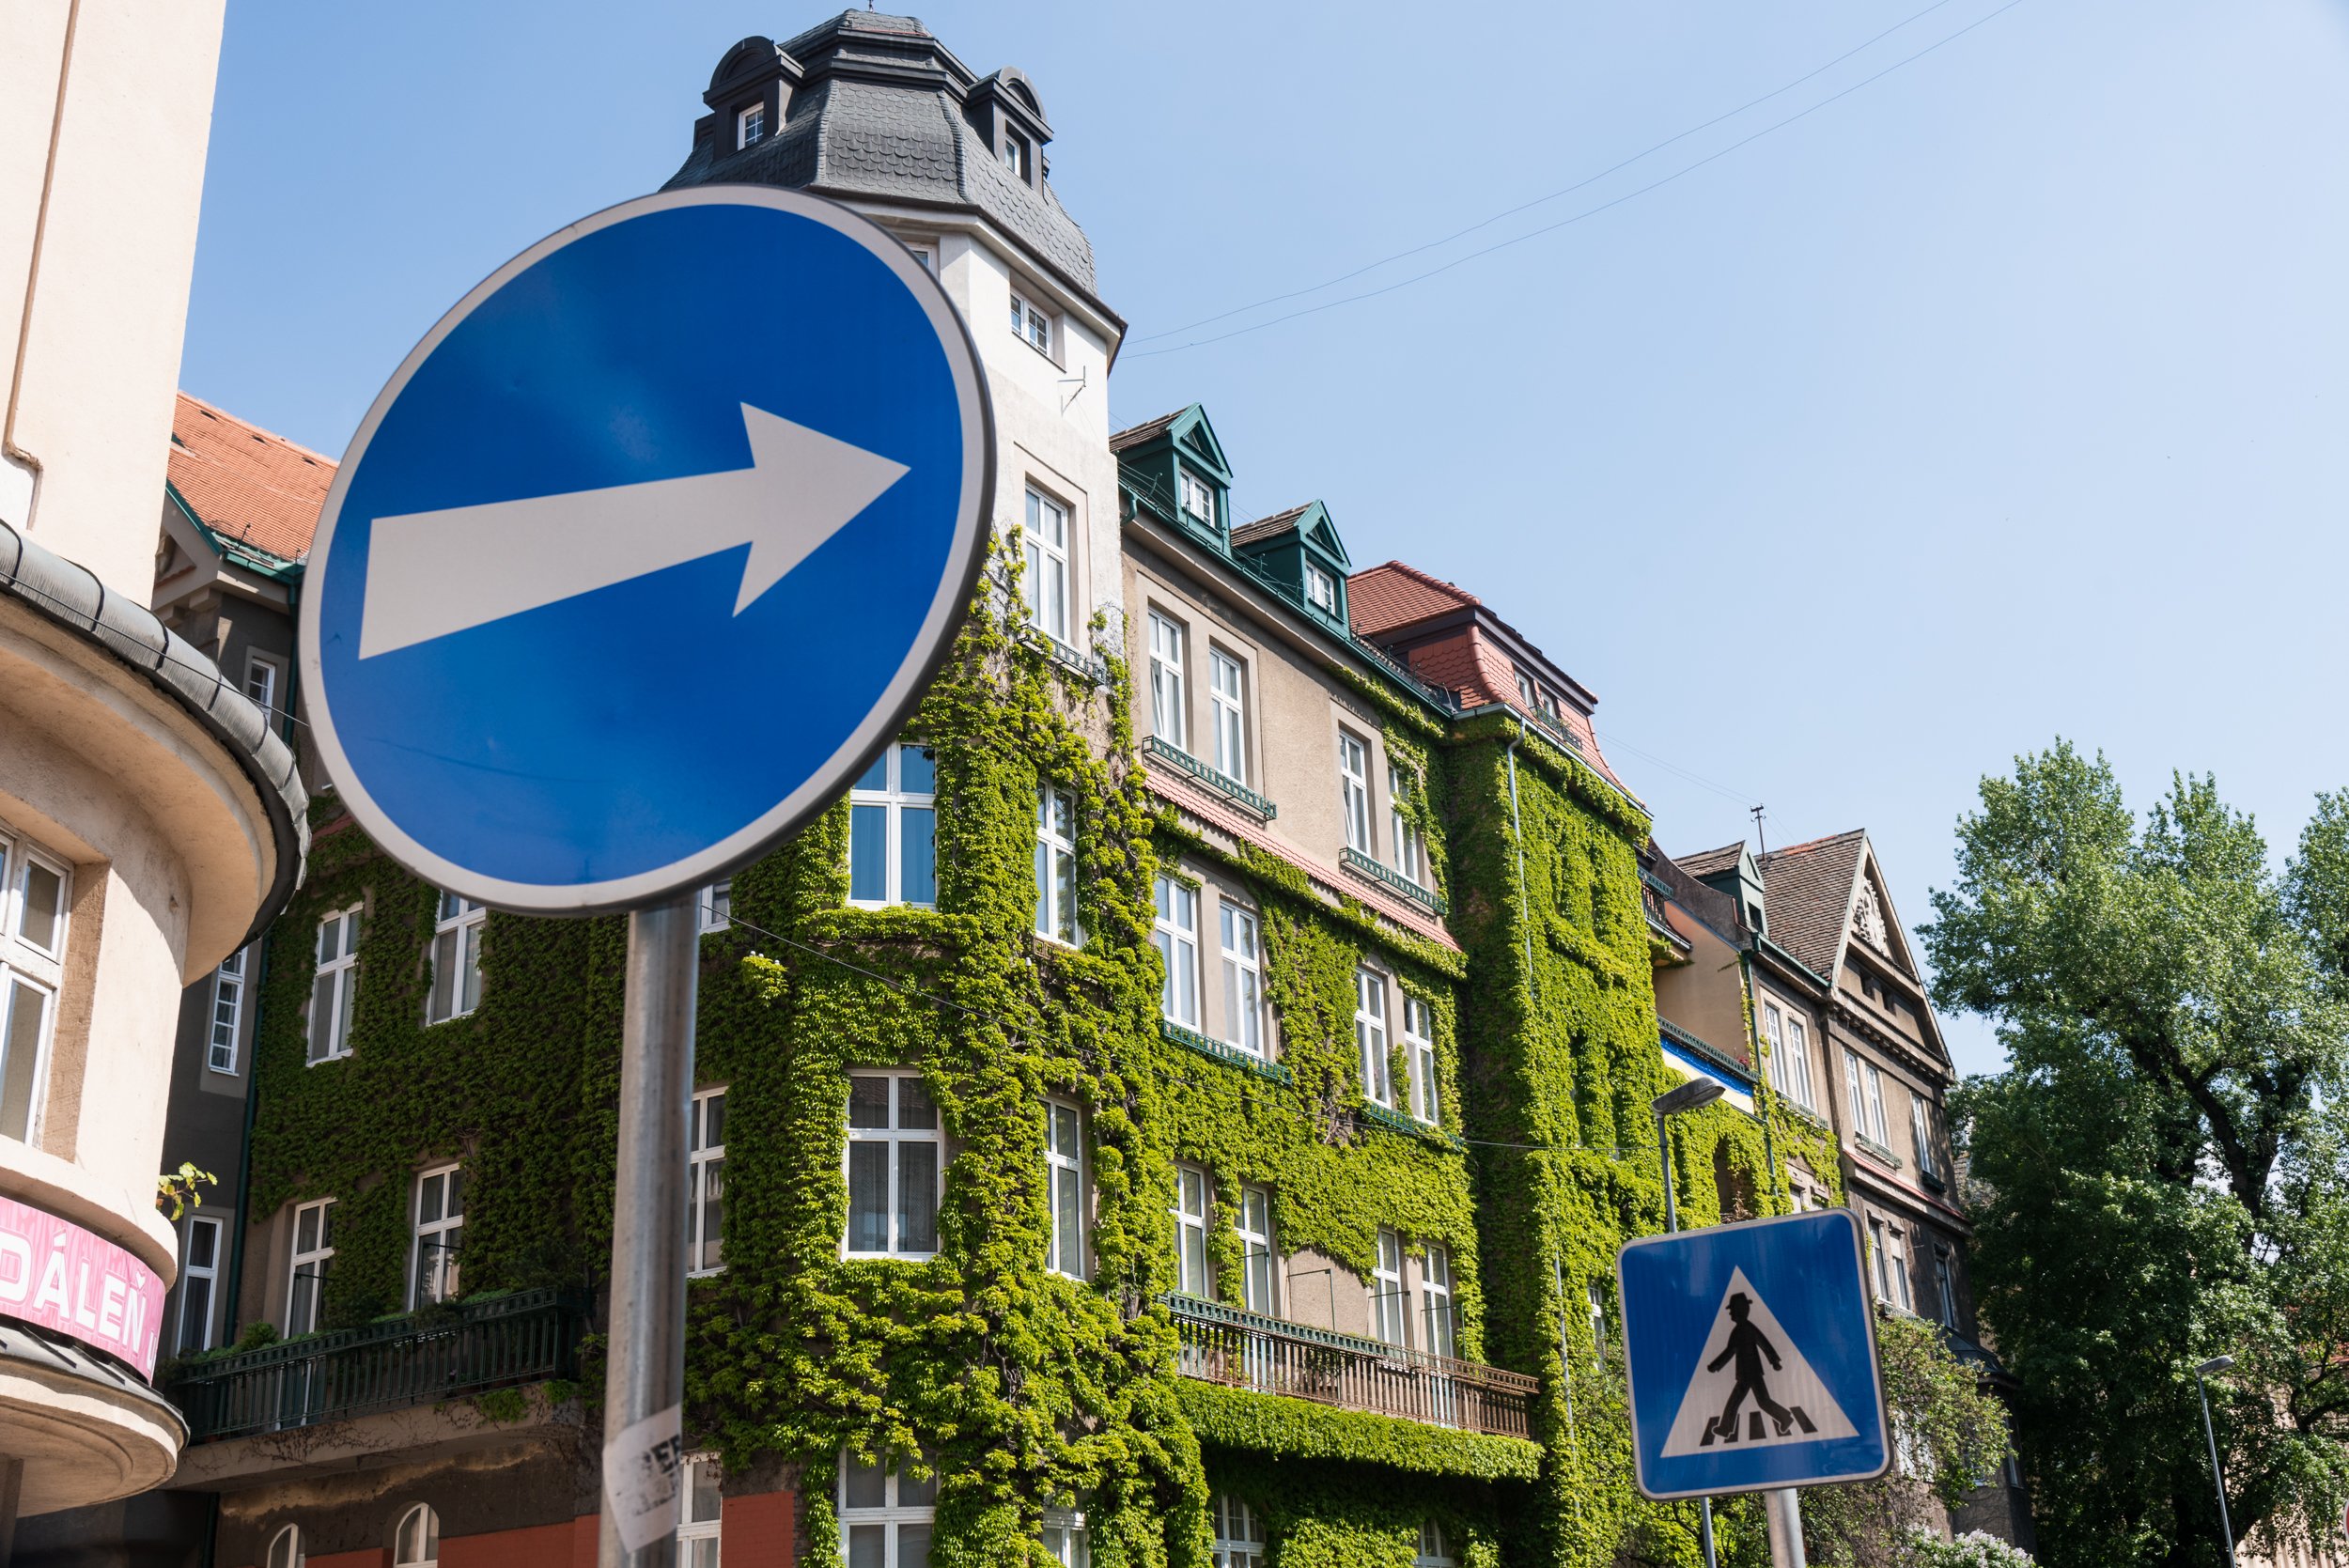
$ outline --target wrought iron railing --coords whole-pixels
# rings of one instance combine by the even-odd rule
[[[579,1331],[586,1316],[586,1299],[567,1292],[536,1289],[468,1303],[411,1318],[302,1337],[253,1350],[210,1358],[183,1368],[165,1389],[186,1417],[192,1442],[279,1431],[439,1401],[449,1397],[573,1374]]]
[[[1529,1408],[1539,1386],[1535,1378],[1478,1363],[1288,1323],[1178,1294],[1165,1297],[1179,1332],[1178,1371],[1206,1382],[1484,1434],[1519,1437],[1530,1436]]]
[[[1342,850],[1342,863],[1349,870],[1381,885],[1439,916],[1448,913],[1448,901],[1439,892],[1426,887],[1349,846]]]
[[[1154,736],[1143,737],[1143,748],[1145,753],[1165,762],[1211,788],[1224,795],[1263,820],[1269,821],[1279,814],[1275,803],[1208,764],[1159,737]]]

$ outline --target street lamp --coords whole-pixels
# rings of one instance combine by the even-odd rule
[[[1655,1098],[1652,1105],[1657,1134],[1668,1234],[1676,1234],[1678,1228],[1666,1121],[1669,1117],[1710,1104],[1723,1094],[1725,1086],[1708,1078],[1698,1077]],[[1709,1496],[1701,1499],[1701,1540],[1705,1568],[1717,1568]]]
[[[2221,1355],[2197,1364],[2191,1370],[2196,1379],[2217,1497],[2222,1530],[2222,1539],[2228,1568],[2234,1568],[2235,1560],[2232,1545],[2232,1529],[2225,1498],[2223,1478],[2207,1396],[2205,1378],[2229,1370],[2235,1364],[2232,1356]]]

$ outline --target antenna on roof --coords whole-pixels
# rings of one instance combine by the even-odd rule
[[[1757,844],[1757,858],[1766,857],[1766,842],[1764,827],[1766,807],[1760,803],[1749,809],[1753,819]]]

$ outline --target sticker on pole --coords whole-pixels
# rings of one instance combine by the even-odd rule
[[[977,582],[990,534],[993,437],[985,381],[972,340],[939,282],[888,231],[832,202],[779,188],[713,184],[633,200],[572,225],[503,266],[440,320],[389,380],[355,434],[320,514],[302,598],[301,650],[308,713],[323,761],[359,825],[394,859],[436,886],[502,908],[559,913],[640,906],[723,876],[823,810],[893,737],[948,651]]]
[[[683,1468],[680,1405],[674,1405],[626,1427],[604,1445],[600,1463],[607,1510],[624,1549],[633,1553],[675,1533],[680,1521]]]
[[[1623,1247],[1618,1262],[1639,1483],[1648,1497],[1665,1498],[1870,1479],[1887,1468],[1890,1448],[1858,1222],[1848,1210],[1838,1209],[1635,1240]]]

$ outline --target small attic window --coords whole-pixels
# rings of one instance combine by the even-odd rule
[[[1212,528],[1216,525],[1217,512],[1213,489],[1187,467],[1177,472],[1181,507],[1185,513],[1206,527]]]
[[[1003,134],[1001,155],[1003,163],[1012,175],[1024,182],[1029,179],[1032,150],[1026,138],[1017,132],[1006,130]]]
[[[738,150],[748,147],[764,139],[767,132],[766,104],[762,101],[745,107],[738,113],[736,146]]]
[[[1304,566],[1306,597],[1311,604],[1334,617],[1338,612],[1338,597],[1336,581],[1333,575],[1317,566],[1308,562]]]

